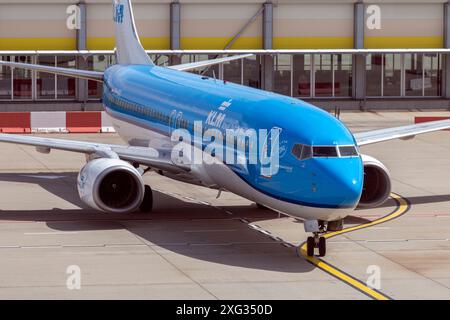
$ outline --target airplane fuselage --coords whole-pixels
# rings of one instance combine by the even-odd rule
[[[355,139],[343,123],[328,113],[303,101],[296,99],[207,77],[155,66],[135,65],[115,65],[105,71],[103,102],[106,110],[120,136],[131,145],[147,146],[162,148],[173,146],[172,135],[175,130],[182,129],[188,132],[193,138],[200,122],[202,134],[210,128],[221,132],[226,140],[227,130],[236,129],[270,130],[274,128],[279,129],[279,163],[275,174],[264,174],[264,164],[259,163],[243,165],[226,163],[222,158],[208,164],[193,164],[191,174],[205,186],[227,190],[284,213],[304,219],[332,221],[345,217],[356,207],[361,196],[363,183],[363,164],[359,154],[345,154],[340,147],[352,147],[356,149]],[[294,151],[298,145],[308,147],[312,154],[301,159]],[[202,152],[208,142],[204,141],[197,147]],[[319,154],[334,149],[337,154]]]

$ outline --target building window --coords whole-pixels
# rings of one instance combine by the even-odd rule
[[[366,95],[369,97],[422,97],[426,96],[431,97],[437,97],[442,95],[441,87],[442,85],[442,66],[441,55],[437,54],[406,53],[404,54],[380,54],[368,55],[366,59]]]
[[[290,96],[292,95],[291,90],[291,70],[292,66],[291,59],[291,55],[283,54],[279,54],[275,56],[274,63],[275,70],[274,71],[274,83],[273,87],[275,92],[285,95]]]
[[[223,64],[223,79],[227,81],[239,84],[242,84],[242,61],[241,59],[239,60],[230,61],[228,62]]]
[[[314,76],[314,88],[313,97],[350,97],[352,93],[352,56],[349,54],[316,54],[313,56]]]
[[[72,77],[59,76],[56,76],[57,84],[56,86],[57,90],[57,99],[75,99],[76,91],[76,79]],[[75,56],[60,56],[56,57],[56,67],[67,68],[76,68],[76,60]]]
[[[442,96],[442,56],[439,54],[424,54],[423,58],[424,80],[424,96],[433,96],[435,97]]]
[[[13,69],[13,100],[25,100],[32,99],[32,71],[18,68]],[[11,61],[15,62],[26,63],[32,63],[32,56],[11,56]]]
[[[103,72],[110,66],[116,63],[115,55],[92,55],[87,60],[88,70],[95,71]],[[88,81],[88,99],[100,99],[102,95],[103,90],[102,83],[95,81]]]
[[[384,54],[383,73],[383,88],[382,86],[383,91],[382,96],[391,96],[396,97],[401,96],[402,75],[402,71],[401,54]]]
[[[383,56],[380,54],[368,54],[366,57],[366,96],[376,97],[382,95],[382,88],[381,84],[382,74],[382,66]]]
[[[303,55],[293,55],[293,97],[311,97],[311,78],[312,62],[312,58],[311,54],[307,54]]]
[[[424,82],[423,75],[423,58],[422,54],[404,54],[405,79],[405,92],[406,96],[423,96],[423,87],[424,89],[423,82]]]
[[[314,86],[314,97],[331,97],[333,94],[333,82],[332,59],[332,54],[314,54],[314,75],[315,79]]]
[[[352,54],[341,54],[339,55],[333,55],[333,71],[334,75],[333,88],[333,97],[350,97],[352,94]]]
[[[56,77],[54,74],[42,72],[36,72],[36,95],[37,99],[56,99],[56,89],[55,91],[56,83]],[[37,62],[39,65],[55,67],[56,65],[56,56],[37,56]]]
[[[255,55],[242,59],[243,67],[243,84],[250,87],[257,88],[261,88],[261,73],[260,56]]]
[[[11,72],[12,74],[11,68],[4,66],[0,66],[0,100],[11,100],[12,98],[12,81]],[[10,57],[8,56],[0,56],[0,59],[4,61],[10,61]]]

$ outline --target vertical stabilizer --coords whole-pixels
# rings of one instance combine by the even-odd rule
[[[140,42],[136,29],[132,8],[130,0],[113,0],[113,18],[115,26],[116,44],[116,48],[117,64],[136,64],[153,65],[151,60],[143,48]]]

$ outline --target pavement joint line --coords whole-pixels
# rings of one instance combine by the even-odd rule
[[[193,243],[189,244],[189,246],[230,246],[235,244],[237,243]]]
[[[40,249],[61,248],[98,248],[119,247],[125,247],[140,246],[144,246],[146,245],[138,244],[108,244],[86,245],[82,245],[78,244],[70,245],[72,244],[68,244],[66,245],[12,245],[2,245],[0,246],[0,250],[3,249]]]
[[[24,235],[66,235],[77,234],[79,233],[75,231],[72,231],[68,232],[34,232],[24,233]]]
[[[234,232],[238,230],[236,229],[215,229],[203,230],[199,229],[201,230],[184,230],[185,233],[199,233],[206,232],[204,233],[213,232]]]
[[[217,296],[201,283],[193,278],[186,272],[179,268],[175,263],[171,261],[164,255],[160,252],[159,252],[149,243],[145,241],[139,236],[133,232],[129,231],[129,232],[133,234],[136,239],[144,245],[151,251],[155,254],[157,255],[169,265],[176,270],[185,277],[200,288],[205,292],[215,299],[219,300],[218,296]],[[124,229],[128,230],[124,224],[120,222],[119,223]]]
[[[375,239],[371,239],[373,240],[355,240],[355,242],[406,242],[409,240],[405,239],[379,239],[381,240]]]
[[[417,271],[418,270],[411,269],[401,263],[397,261],[392,260],[392,259],[386,256],[381,252],[374,251],[373,249],[366,247],[362,246],[366,249],[386,259],[392,263],[396,264],[407,270],[420,276],[440,286],[445,288],[450,289],[450,287],[440,282],[435,279],[429,277]],[[412,251],[416,251],[418,250],[414,250]]]
[[[415,241],[422,242],[426,242],[430,241],[433,242],[433,241],[440,242],[447,241],[450,239],[389,239],[385,240],[355,240],[355,242],[396,242],[411,242]]]

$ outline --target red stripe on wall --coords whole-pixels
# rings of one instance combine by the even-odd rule
[[[31,133],[31,114],[28,112],[2,112],[0,115],[0,132],[7,133]]]
[[[66,112],[66,126],[69,133],[97,133],[101,132],[101,112],[90,112],[83,111],[79,112]]]

